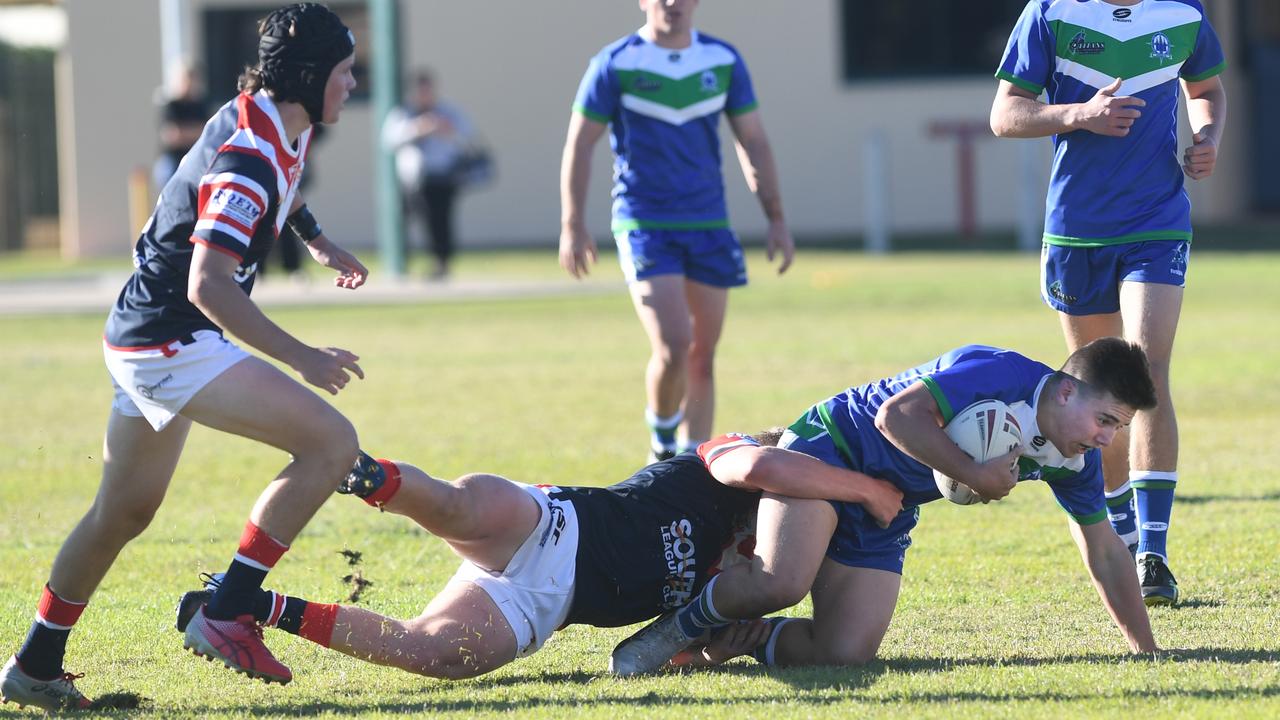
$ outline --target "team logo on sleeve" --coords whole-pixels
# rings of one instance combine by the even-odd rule
[[[247,228],[254,228],[263,212],[263,208],[254,198],[231,187],[224,186],[214,191],[206,207],[205,214],[228,218]]]

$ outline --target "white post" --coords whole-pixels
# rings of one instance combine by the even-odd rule
[[[883,254],[891,251],[889,192],[888,139],[883,129],[877,128],[868,133],[864,145],[864,206],[865,220],[864,229],[866,241],[865,248],[868,253]]]
[[[1037,252],[1042,244],[1045,200],[1040,191],[1043,181],[1039,158],[1043,148],[1043,140],[1027,140],[1020,141],[1019,162],[1017,246],[1020,251]]]
[[[191,60],[189,44],[185,0],[159,0],[160,34],[161,56],[164,87],[166,94],[172,86],[175,79],[171,75],[182,68],[184,62]]]

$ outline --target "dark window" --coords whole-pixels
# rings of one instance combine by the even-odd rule
[[[281,4],[277,3],[253,7],[213,8],[204,11],[203,18],[206,81],[211,105],[217,107],[237,93],[237,81],[246,66],[254,64],[257,58],[258,22]],[[367,6],[365,2],[329,2],[328,6],[339,15],[356,37],[355,63],[352,71],[358,85],[351,95],[351,101],[361,102],[368,99],[369,85],[368,63],[369,41]]]
[[[842,0],[843,75],[846,81],[855,81],[912,77],[970,75],[994,75],[1009,36],[1027,0],[914,0],[907,2],[892,0]]]

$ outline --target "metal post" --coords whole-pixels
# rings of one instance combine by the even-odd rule
[[[883,254],[891,251],[889,196],[888,141],[885,132],[881,129],[874,129],[868,134],[864,143],[864,180],[865,248],[868,253]]]
[[[374,170],[374,181],[377,239],[384,270],[394,277],[403,277],[406,271],[406,262],[403,239],[405,230],[393,155],[382,147],[381,137],[382,123],[387,115],[400,101],[399,0],[368,0],[371,38],[366,39],[370,46],[372,125],[375,163]]]

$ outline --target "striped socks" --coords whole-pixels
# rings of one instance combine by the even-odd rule
[[[63,672],[62,664],[70,631],[88,604],[68,601],[58,596],[46,583],[39,601],[35,620],[24,643],[16,655],[17,662],[26,674],[39,680],[52,680]]]
[[[250,521],[246,523],[237,552],[213,597],[205,608],[206,616],[212,619],[227,620],[253,612],[258,592],[269,571],[289,547],[272,538]]]
[[[1134,493],[1128,481],[1114,491],[1106,492],[1105,497],[1108,517],[1112,527],[1128,548],[1138,544],[1138,531],[1134,498]]]
[[[1178,476],[1176,472],[1144,471],[1130,471],[1130,484],[1135,489],[1137,517],[1139,527],[1138,558],[1151,553],[1168,562],[1166,542]]]
[[[713,600],[713,590],[718,576],[712,578],[693,601],[677,611],[676,616],[677,623],[681,631],[687,638],[692,639],[701,635],[705,630],[725,626],[734,621],[719,614],[715,608]]]

